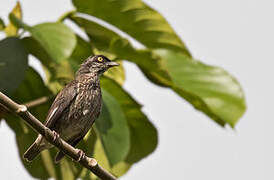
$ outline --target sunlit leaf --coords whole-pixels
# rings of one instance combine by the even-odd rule
[[[104,75],[105,76],[116,81],[118,84],[123,85],[125,80],[125,70],[123,66],[123,61],[116,61],[120,64],[119,65],[118,67],[112,68],[105,72]]]
[[[129,41],[121,37],[116,33],[111,30],[96,23],[81,17],[73,15],[69,18],[73,21],[78,25],[84,29],[90,38],[92,43],[94,43],[96,47],[100,49],[100,50],[104,50],[114,54],[118,59],[125,59],[133,62],[137,64],[145,75],[153,82],[159,85],[164,86],[170,86],[171,82],[170,78],[167,72],[163,67],[161,58],[153,53],[149,50],[137,50],[133,48]],[[99,32],[104,32],[107,36],[102,36]],[[100,44],[95,43],[98,41]]]
[[[213,119],[222,126],[227,123],[231,126],[234,127],[237,122],[244,112],[246,108],[244,95],[240,85],[231,75],[224,70],[220,68],[212,66],[207,65],[200,62],[192,59],[182,54],[177,53],[169,51],[157,51],[165,61],[169,72],[174,83],[174,90],[183,97],[187,100],[197,109],[202,111]]]
[[[111,1],[105,0],[73,0],[73,4],[76,7],[78,12],[85,13],[103,20],[117,27],[121,30],[125,32],[144,45],[149,48],[164,48],[171,49],[183,52],[189,54],[188,50],[186,48],[183,43],[161,14],[160,14],[140,0],[115,0]]]
[[[16,26],[11,22],[12,23],[8,24],[5,28],[5,31],[7,36],[16,36],[18,31],[18,27]],[[22,11],[21,6],[19,2],[17,2],[15,7],[13,9],[11,13],[9,14],[11,14],[18,18],[18,19],[22,19]]]
[[[130,164],[132,164],[140,160],[148,155],[154,151],[157,145],[157,131],[156,129],[146,116],[141,110],[141,105],[138,104],[120,85],[116,83],[112,80],[104,77],[101,81],[102,87],[106,90],[111,93],[113,97],[115,97],[120,104],[123,111],[127,120],[130,131],[130,141],[131,143],[130,150],[125,161]]]
[[[98,24],[97,23],[78,16],[73,14],[72,15],[68,17],[84,30],[87,34],[88,35],[92,45],[101,50],[108,50],[110,43],[113,38],[116,38],[120,36],[116,33]]]
[[[27,53],[22,42],[18,38],[12,37],[10,37],[0,41],[0,91],[10,94],[12,92],[16,89],[17,89],[20,84],[24,78],[28,65],[28,60]]]
[[[26,30],[30,32],[32,36],[45,50],[48,54],[55,62],[59,63],[64,60],[70,56],[75,47],[77,42],[76,37],[74,33],[69,27],[64,24],[59,22],[49,23],[44,23],[33,26],[29,26],[14,16],[12,14],[9,19],[17,26]]]
[[[113,39],[113,40],[110,47],[112,53],[115,53],[119,58],[127,60],[136,63],[138,66],[146,76],[148,78],[153,82],[161,86],[170,86],[171,84],[171,80],[167,70],[166,70],[162,59],[154,53],[152,51],[144,49],[145,50],[138,50],[132,47],[128,40],[119,38],[115,39]]]
[[[129,131],[126,119],[120,105],[114,97],[108,92],[103,90],[103,105],[102,112],[100,116],[96,121],[96,127],[98,131],[100,139],[101,139],[107,158],[111,166],[112,166],[121,161],[127,156],[129,150],[130,144],[130,138]]]

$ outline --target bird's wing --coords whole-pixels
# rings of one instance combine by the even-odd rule
[[[61,114],[68,108],[75,97],[76,97],[77,93],[76,85],[77,85],[75,80],[73,81],[64,87],[64,89],[60,92],[59,93],[55,99],[48,113],[48,115],[46,119],[45,126],[49,127],[49,128],[54,125],[57,119],[60,118]]]

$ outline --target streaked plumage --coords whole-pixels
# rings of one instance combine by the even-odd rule
[[[81,141],[91,127],[94,122],[98,117],[101,111],[102,99],[99,79],[101,74],[109,68],[113,66],[117,66],[118,64],[112,61],[101,55],[90,57],[81,64],[81,68],[77,71],[75,79],[67,85],[64,88],[57,96],[54,101],[50,109],[46,120],[45,125],[59,134],[61,138],[62,138],[70,144],[74,146],[80,141]],[[24,158],[29,161],[32,161],[40,152],[44,150],[53,147],[39,134],[35,141],[25,153]],[[61,152],[59,152],[56,157],[56,163],[65,155]]]

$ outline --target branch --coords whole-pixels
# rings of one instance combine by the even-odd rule
[[[18,104],[13,101],[8,97],[1,92],[0,93],[0,103],[7,107],[10,111],[15,113],[25,120],[33,129],[45,137],[46,140],[55,146],[64,153],[68,156],[69,156],[76,161],[80,159],[79,163],[91,171],[100,178],[104,180],[116,180],[116,177],[115,177],[100,166],[94,158],[91,158],[85,155],[83,156],[82,157],[80,153],[79,155],[79,150],[76,149],[59,137],[56,137],[55,133],[45,126],[36,118],[28,111],[26,106]]]

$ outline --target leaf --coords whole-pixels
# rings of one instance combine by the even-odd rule
[[[24,42],[24,47],[25,47],[29,54],[31,54],[41,61],[42,64],[48,67],[50,67],[52,62],[52,60],[51,58],[45,50],[39,43],[40,42],[36,41],[33,37],[24,37],[22,40],[23,44]]]
[[[5,28],[5,24],[3,20],[2,19],[1,17],[0,19],[0,31],[4,30]]]
[[[76,37],[73,31],[68,27],[64,24],[59,22],[51,23],[44,23],[33,26],[29,26],[24,23],[14,16],[12,14],[9,19],[17,26],[22,28],[30,32],[32,36],[45,50],[52,59],[53,60],[57,63],[59,63],[70,56],[75,47],[77,42]]]
[[[5,31],[7,36],[16,36],[18,32],[18,28],[19,27],[15,26],[12,22],[6,26]],[[11,13],[9,14],[12,14],[19,19],[22,19],[22,11],[21,7],[20,2],[17,2],[15,7],[13,9]]]
[[[153,53],[149,50],[137,50],[132,47],[128,40],[120,38],[117,38],[112,40],[110,47],[112,53],[116,54],[118,58],[124,59],[128,60],[137,64],[138,66],[146,76],[147,78],[158,85],[163,86],[171,86],[171,80],[167,70],[166,70],[164,64],[163,66],[163,61],[160,57]]]
[[[123,61],[117,61],[119,64],[119,66],[114,68],[112,68],[105,72],[104,75],[105,76],[117,82],[118,84],[123,85],[125,80],[125,71],[123,65]]]
[[[52,58],[54,60],[58,63],[67,58],[70,56],[73,50],[76,45],[76,38],[72,30],[65,25],[61,23],[42,23],[44,24],[40,24],[33,27],[29,30],[33,37],[41,44]]]
[[[96,47],[100,49],[111,53],[115,55],[119,59],[125,59],[133,62],[137,64],[145,75],[153,82],[159,85],[164,86],[170,86],[171,80],[167,72],[162,65],[162,61],[160,57],[154,54],[149,50],[137,50],[133,48],[129,41],[121,37],[116,33],[111,30],[96,23],[78,16],[73,15],[69,18],[86,31],[91,40],[91,43],[95,44]],[[107,35],[104,36],[96,32],[102,32]],[[101,43],[98,46],[97,41]]]
[[[12,93],[20,84],[23,80],[28,66],[28,60],[27,53],[22,42],[18,38],[12,37],[10,37],[0,41],[0,65],[1,63],[0,70],[0,91],[1,91],[8,94]]]
[[[244,111],[239,110],[238,117],[232,117],[233,120],[227,117],[223,119],[224,118],[222,114],[218,114],[218,110],[213,110],[208,101],[207,103],[202,99],[201,99],[200,95],[195,92],[187,91],[183,88],[174,82],[174,77],[172,78],[170,74],[172,70],[167,67],[166,59],[158,54],[147,49],[141,50],[134,49],[128,40],[122,38],[117,34],[109,37],[105,44],[110,46],[109,51],[117,56],[117,58],[124,59],[131,61],[137,64],[144,74],[153,82],[159,85],[172,88],[175,91],[192,104],[196,108],[200,110],[216,121],[218,123],[223,126],[227,123],[234,124],[230,121],[236,122],[241,116]],[[79,17],[74,16],[72,19],[82,27],[87,30],[89,25],[90,21]],[[100,29],[105,28],[104,32],[112,31],[100,25],[93,22],[92,29]],[[85,31],[92,37],[96,36],[96,33],[92,34],[93,31]],[[234,102],[230,102],[231,106],[230,108],[234,107]],[[181,64],[177,64],[173,66],[179,68]],[[103,42],[104,40],[103,38],[99,39]],[[221,98],[215,94],[217,98]],[[110,45],[109,45],[109,41],[111,41]],[[244,107],[239,109],[245,109]],[[100,38],[98,35],[98,39]],[[211,95],[214,96],[214,94]]]
[[[76,72],[80,66],[80,65],[85,59],[94,54],[92,50],[91,44],[79,36],[77,34],[76,39],[77,37],[77,42],[76,46],[71,55],[68,59],[70,64],[71,64],[74,71]]]
[[[131,166],[131,165],[123,161],[122,161],[111,167],[108,160],[105,152],[102,143],[99,138],[98,138],[95,144],[94,157],[100,164],[100,166],[104,167],[104,169],[105,169],[114,175],[114,176],[119,177],[126,173],[129,169]],[[89,173],[89,177],[95,178],[95,176],[91,173]]]
[[[244,94],[238,82],[228,73],[224,70],[220,68],[212,66],[207,65],[200,62],[192,59],[188,57],[183,54],[177,53],[170,51],[163,51],[157,51],[166,62],[167,68],[174,83],[173,89],[179,94],[187,100],[197,109],[203,112],[213,119],[221,125],[225,125],[227,123],[233,128],[241,116],[242,116],[246,109]]]
[[[101,81],[102,87],[106,90],[111,93],[112,96],[116,98],[120,105],[124,113],[127,120],[128,125],[130,129],[130,141],[131,143],[130,150],[125,161],[130,164],[132,164],[140,160],[148,155],[154,151],[157,145],[158,138],[157,137],[157,131],[156,129],[146,116],[141,110],[141,106],[118,84],[114,81],[108,78],[102,78]]]
[[[102,93],[103,97],[103,105],[102,112],[100,116],[96,121],[96,127],[99,133],[99,136],[102,142],[108,160],[111,166],[112,166],[121,161],[125,158],[128,153],[130,145],[129,132],[126,119],[122,110],[119,104],[115,98],[110,94],[106,91],[104,89]]]
[[[164,18],[163,16],[140,0],[111,0],[113,1],[105,0],[73,0],[73,3],[76,8],[78,12],[85,13],[103,20],[117,27],[121,30],[125,32],[149,48],[155,49],[156,48],[165,48],[174,50],[182,52],[189,54],[189,53],[182,41],[180,39]]]
[[[23,122],[23,120],[18,120],[18,117],[12,114],[5,118],[5,119],[10,128],[14,131],[16,135],[16,139],[21,160],[25,167],[28,171],[33,177],[38,177],[44,179],[48,178],[49,174],[43,161],[40,155],[33,163],[28,163],[21,158],[24,152],[28,147],[35,139],[37,135],[32,129]],[[21,85],[11,97],[15,102],[22,103],[30,101],[40,97],[50,95],[50,91],[45,87],[43,82],[38,73],[33,70],[33,69],[29,67],[25,78]],[[50,103],[47,103],[35,108],[29,110],[40,120],[44,120],[47,114],[47,111],[49,107]]]
[[[71,20],[79,26],[84,29],[84,30],[88,36],[91,42],[91,44],[102,51],[104,51],[108,50],[110,43],[113,38],[116,38],[120,36],[116,33],[98,24],[97,23],[78,16],[74,14],[71,14],[69,17],[70,21]]]

